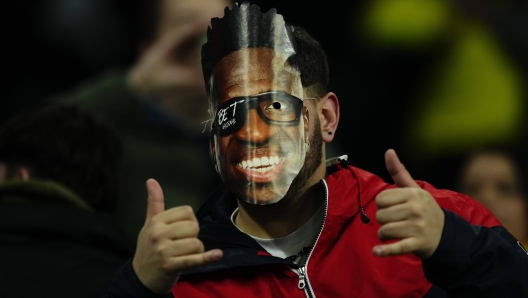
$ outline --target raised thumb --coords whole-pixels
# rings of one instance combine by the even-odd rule
[[[385,159],[386,167],[394,182],[398,187],[419,187],[417,183],[413,179],[405,167],[400,161],[396,153],[393,149],[388,149],[385,154]]]
[[[165,210],[164,205],[164,198],[162,189],[158,182],[154,179],[148,179],[146,182],[146,186],[148,194],[147,205],[147,210],[146,221],[147,221],[154,216],[161,213]]]

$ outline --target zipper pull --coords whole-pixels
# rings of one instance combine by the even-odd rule
[[[299,277],[298,288],[302,290],[304,289],[306,284],[305,283],[305,269],[304,267],[300,267],[299,270]]]

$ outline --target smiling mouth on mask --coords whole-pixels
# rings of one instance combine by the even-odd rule
[[[242,161],[237,164],[237,166],[243,169],[255,171],[260,172],[266,172],[272,169],[280,163],[281,159],[277,156],[271,156],[269,157],[265,156],[263,157],[255,157],[251,159],[247,159]]]

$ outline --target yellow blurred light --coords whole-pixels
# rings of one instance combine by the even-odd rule
[[[423,45],[436,38],[447,26],[449,15],[449,7],[445,0],[379,0],[372,1],[364,16],[363,31],[372,42],[379,45],[390,46],[394,45],[412,47]]]
[[[494,39],[483,27],[473,27],[456,42],[450,56],[443,65],[443,69],[438,73],[432,87],[422,100],[416,106],[410,118],[409,126],[408,144],[412,149],[414,153],[426,157],[431,157],[444,153],[462,153],[491,142],[496,143],[508,143],[518,136],[522,125],[524,109],[523,93],[519,73],[503,53]]]

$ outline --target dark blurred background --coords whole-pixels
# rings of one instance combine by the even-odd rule
[[[386,149],[394,148],[415,179],[425,180],[441,188],[453,188],[457,170],[462,159],[468,152],[491,143],[510,146],[521,152],[526,152],[526,114],[528,61],[528,2],[512,0],[440,0],[298,1],[261,1],[252,1],[260,6],[264,12],[273,6],[290,21],[303,26],[319,40],[328,53],[331,76],[330,90],[337,94],[341,105],[341,119],[335,142],[356,166],[373,172],[388,180],[383,157]],[[2,46],[3,94],[0,110],[0,123],[13,114],[37,103],[54,94],[71,88],[107,69],[128,67],[137,55],[141,28],[138,12],[140,0],[41,0],[37,1],[12,1],[2,6],[9,24],[4,29]]]
[[[86,79],[112,66],[125,67],[131,63],[135,55],[135,37],[137,28],[135,20],[136,6],[133,1],[109,0],[41,0],[37,1],[22,1],[10,2],[3,5],[6,24],[4,28],[2,52],[2,68],[3,72],[2,89],[4,94],[0,116],[2,120],[14,113],[32,105],[51,95],[72,87]]]

